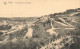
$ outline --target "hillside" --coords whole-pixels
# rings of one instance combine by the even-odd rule
[[[80,43],[80,39],[79,41],[80,37],[80,25],[79,27],[80,23],[80,8],[76,8],[78,9],[70,9],[63,12],[57,13],[46,15],[39,17],[35,18],[37,17],[33,17],[27,18],[23,17],[19,18],[21,17],[6,18],[1,17],[0,20],[0,49],[52,49],[50,48],[55,49],[53,48],[58,49],[80,49],[79,45]],[[57,43],[57,42],[54,41],[61,41]],[[76,48],[73,48],[74,47]]]

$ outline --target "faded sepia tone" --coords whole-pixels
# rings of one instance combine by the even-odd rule
[[[80,0],[0,0],[0,49],[80,49]]]
[[[80,7],[80,0],[0,0],[0,16],[3,17],[17,17],[15,16],[19,17],[23,17],[21,16],[26,17],[35,17],[36,16],[37,17],[41,17],[39,16],[51,14],[58,12],[63,12],[67,10],[65,9],[75,9]],[[31,3],[18,4],[14,2],[30,2]],[[7,2],[7,4],[4,5],[4,2]],[[9,2],[13,2],[14,3],[8,3]]]

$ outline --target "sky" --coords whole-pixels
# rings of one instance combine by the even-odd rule
[[[67,9],[76,9],[76,8],[80,8],[80,0],[7,0],[5,1],[5,0],[0,0],[0,17],[39,17],[43,15],[49,15],[49,14],[58,13],[58,12],[63,12],[66,11]],[[20,4],[15,2],[27,2],[27,3]],[[10,4],[10,3],[7,2],[14,2]],[[6,2],[7,4],[4,4],[4,2]],[[29,3],[28,3],[29,2]]]

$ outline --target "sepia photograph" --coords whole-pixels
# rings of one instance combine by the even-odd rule
[[[80,49],[80,0],[0,0],[0,49]]]

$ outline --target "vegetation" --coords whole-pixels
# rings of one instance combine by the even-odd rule
[[[50,43],[48,42],[54,41],[56,38],[66,34],[70,32],[71,33],[75,35],[74,39],[75,43],[76,44],[71,44],[69,48],[70,49],[74,49],[72,48],[73,46],[78,48],[74,48],[76,49],[80,49],[79,45],[80,47],[80,39],[79,41],[80,37],[78,37],[80,34],[80,25],[79,27],[80,23],[80,13],[74,14],[77,12],[80,12],[79,9],[80,11],[80,8],[76,9],[71,9],[64,12],[57,13],[51,14],[47,16],[47,19],[42,18],[44,17],[38,18],[28,18],[30,19],[26,18],[0,18],[1,22],[3,19],[3,21],[7,21],[11,20],[11,21],[7,23],[10,24],[12,21],[12,24],[14,24],[16,26],[15,24],[20,25],[22,23],[26,25],[26,27],[25,27],[21,30],[19,30],[15,32],[12,34],[11,33],[3,36],[3,32],[0,32],[0,41],[2,41],[7,38],[5,36],[9,37],[8,38],[8,42],[4,44],[1,44],[0,42],[0,49],[36,49],[37,47],[40,48],[40,47],[45,45],[48,44]],[[56,21],[63,23],[59,18],[60,17],[61,17],[68,23],[74,26],[75,26],[76,29],[72,30],[67,30],[63,29],[66,27],[59,25],[61,24],[58,24],[54,22],[52,23],[54,26],[55,28],[57,26],[61,29],[55,30],[53,30],[59,34],[57,37],[55,34],[50,35],[49,32],[48,32],[45,30],[51,29],[51,19],[49,18],[53,18],[55,22]],[[28,27],[26,22],[32,22],[35,21],[37,22],[33,23],[35,25],[31,26],[30,26],[33,30],[32,34],[32,38],[24,38],[25,35],[28,31]],[[12,26],[7,26],[7,24],[4,28],[3,24],[1,27],[0,25],[0,30],[7,30],[11,29]],[[69,18],[73,18],[74,18],[77,23],[71,21],[74,20]],[[66,45],[69,45],[67,44],[61,49],[66,49]],[[16,38],[15,42],[11,41]],[[73,14],[72,17],[71,16],[71,14]],[[77,41],[75,41],[76,38]],[[39,21],[36,21],[37,20]]]

